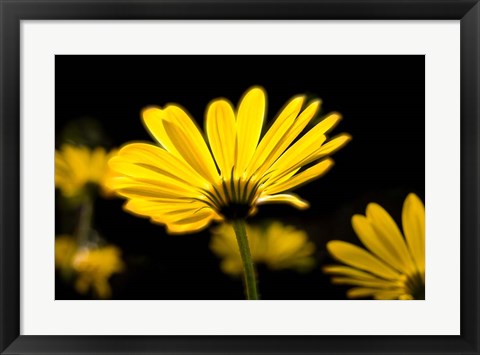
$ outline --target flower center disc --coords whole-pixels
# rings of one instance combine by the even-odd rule
[[[225,206],[224,206],[220,209],[220,213],[228,220],[239,219],[243,219],[247,217],[249,215],[251,207],[247,204],[238,203],[234,202],[232,202]]]

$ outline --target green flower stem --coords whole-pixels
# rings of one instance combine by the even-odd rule
[[[76,232],[77,240],[80,245],[87,243],[89,239],[89,235],[91,231],[91,225],[93,213],[93,201],[90,195],[85,196],[80,208],[78,223]]]
[[[243,262],[244,272],[244,277],[246,290],[247,300],[258,300],[257,285],[254,266],[250,253],[246,230],[245,223],[244,219],[234,219],[232,222],[233,226],[236,236],[241,256]]]

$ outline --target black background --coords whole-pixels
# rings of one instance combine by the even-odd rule
[[[140,110],[146,106],[176,102],[184,107],[203,125],[204,110],[210,100],[223,96],[236,103],[246,89],[254,85],[262,85],[268,93],[268,120],[272,119],[291,96],[303,93],[323,99],[322,114],[337,110],[344,118],[332,133],[349,132],[354,139],[334,156],[336,165],[327,175],[295,191],[311,203],[310,210],[299,211],[287,205],[261,205],[259,212],[251,221],[275,218],[305,229],[317,247],[318,266],[306,275],[291,271],[270,271],[260,265],[258,269],[262,299],[344,299],[346,287],[332,286],[321,271],[321,266],[332,262],[325,250],[325,243],[333,238],[357,242],[349,221],[354,213],[363,213],[368,202],[377,202],[387,209],[399,224],[403,199],[410,192],[416,192],[423,201],[425,184],[424,56],[76,56],[60,56],[56,55],[55,112],[57,139],[68,122],[83,117],[93,117],[101,123],[113,146],[119,146],[128,141],[151,140],[140,120]],[[109,241],[121,247],[128,271],[112,278],[113,299],[243,299],[242,282],[220,272],[218,259],[208,248],[210,238],[208,230],[196,234],[176,236],[167,235],[163,227],[123,212],[121,199],[97,199],[94,226]],[[56,299],[88,298],[77,294],[57,276]],[[57,234],[65,232],[57,224]],[[57,222],[60,211],[56,209]]]

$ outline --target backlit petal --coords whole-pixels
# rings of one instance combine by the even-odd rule
[[[232,105],[227,100],[222,99],[212,102],[208,107],[206,117],[206,130],[210,146],[218,166],[223,176],[230,176],[235,161],[236,141],[236,131],[235,114]]]
[[[404,290],[400,289],[396,289],[398,290],[380,290],[374,293],[373,297],[377,300],[395,300],[400,299],[400,297],[404,295]]]
[[[303,96],[299,96],[290,100],[283,110],[279,114],[260,142],[248,167],[247,174],[248,175],[255,172],[263,165],[268,165],[282,153],[278,148],[281,144],[287,131],[292,127],[302,107],[305,97]]]
[[[278,194],[274,195],[268,195],[260,197],[257,201],[258,205],[270,203],[287,203],[299,209],[305,209],[309,207],[308,201],[307,202],[296,195],[292,194]]]
[[[240,101],[237,114],[237,139],[238,153],[235,168],[236,176],[241,176],[249,163],[257,147],[264,121],[266,106],[266,95],[264,90],[259,87],[254,87],[249,89]]]
[[[359,215],[352,216],[352,225],[355,232],[364,245],[373,253],[385,262],[400,272],[405,271],[405,261],[397,250],[395,245],[389,238],[389,236],[381,235],[377,234],[371,223],[365,216]]]
[[[204,139],[195,123],[185,111],[181,107],[174,105],[167,105],[163,110],[158,108],[147,108],[141,113],[145,124],[154,137],[165,149],[178,158],[182,159],[193,167],[200,174],[211,181],[215,180],[218,175],[214,161]]]
[[[386,279],[395,278],[399,278],[399,273],[379,259],[363,249],[359,247],[349,243],[341,241],[330,241],[327,245],[328,250],[333,257],[346,264],[374,274]]]
[[[145,164],[140,165],[132,164],[116,157],[111,160],[110,165],[116,171],[130,178],[134,184],[143,183],[149,184],[155,186],[162,186],[167,187],[173,190],[183,191],[187,193],[196,193],[197,189],[193,186],[179,179],[174,175],[169,174],[168,172],[158,168],[156,166]],[[125,184],[126,180],[117,179],[112,180],[113,187],[118,189],[129,185],[129,183]]]
[[[380,279],[380,278],[368,280],[354,278],[342,277],[332,277],[332,283],[339,285],[352,285],[366,287],[385,289],[388,290],[388,289],[397,288],[398,284],[394,282]]]
[[[394,300],[400,298],[404,292],[402,289],[388,290],[384,290],[376,288],[360,287],[356,287],[358,288],[353,288],[347,291],[347,296],[354,299],[357,298],[373,297],[374,299],[381,300]]]
[[[208,188],[209,184],[207,180],[182,159],[179,159],[165,150],[152,144],[138,143],[132,143],[121,148],[116,157],[110,160],[109,164],[113,169],[112,161],[122,161],[129,162],[134,164],[138,163],[152,166],[164,171],[167,174],[172,175],[190,184],[204,188]]]
[[[219,178],[218,172],[211,154],[202,137],[200,136],[198,130],[195,135],[192,131],[186,131],[171,122],[165,121],[164,124],[165,130],[172,140],[176,142],[177,149],[184,159],[201,175],[209,181],[216,182]]]
[[[174,234],[179,234],[192,233],[197,232],[203,229],[208,225],[214,220],[214,214],[200,214],[196,216],[177,221],[176,223],[168,223],[165,225],[169,233]],[[164,224],[160,221],[153,220],[154,222],[158,222]]]
[[[322,176],[329,171],[334,164],[333,159],[326,159],[307,169],[287,180],[280,183],[275,183],[265,189],[265,193],[274,194],[296,188],[302,185],[309,182]]]
[[[390,251],[390,255],[396,255],[395,261],[396,260],[404,266],[400,270],[407,272],[413,271],[413,263],[405,241],[397,225],[391,216],[379,205],[375,203],[371,203],[367,206],[366,215],[367,218],[381,242],[381,243],[385,245],[385,250]],[[393,257],[390,261],[394,261]]]
[[[153,213],[164,214],[173,211],[179,210],[183,210],[188,208],[192,210],[192,212],[209,207],[202,202],[197,200],[187,198],[181,199],[173,199],[164,198],[160,199],[153,199],[149,200],[141,199],[132,199],[128,201],[124,206],[130,210],[134,210],[139,213]]]
[[[322,271],[327,274],[343,275],[351,278],[355,278],[365,280],[378,280],[379,278],[378,276],[362,271],[358,269],[346,266],[340,265],[328,265],[323,268]]]
[[[331,139],[324,144],[315,154],[315,159],[319,159],[335,152],[343,147],[352,139],[350,135],[345,133],[343,133]]]
[[[271,179],[275,179],[293,170],[311,162],[310,158],[312,157],[316,150],[318,150],[326,139],[324,135],[318,134],[317,130],[314,128],[303,136],[286,151],[278,159],[272,166],[269,171],[272,172]]]
[[[298,136],[303,130],[315,115],[320,107],[321,101],[319,100],[315,100],[306,107],[296,119],[293,124],[290,128],[283,136],[279,143],[275,147],[272,152],[265,161],[263,165],[259,170],[259,174],[263,174],[269,170],[273,171],[272,166]],[[290,169],[289,171],[296,170],[303,165],[298,163],[297,168]],[[290,174],[290,172],[283,171],[282,174]],[[276,179],[281,177],[276,176]]]
[[[403,229],[407,242],[408,247],[419,271],[423,272],[425,269],[425,209],[421,200],[414,194],[409,194],[404,203],[402,213],[402,221]]]
[[[324,134],[328,133],[329,132],[339,123],[342,118],[341,114],[337,112],[331,112],[322,119],[317,125],[320,131]]]
[[[350,289],[347,292],[347,297],[352,299],[369,297],[373,296],[374,293],[378,292],[378,289],[373,288],[369,288],[358,287]]]

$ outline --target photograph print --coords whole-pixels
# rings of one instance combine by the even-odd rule
[[[419,55],[55,55],[55,237],[55,300],[425,300],[425,56]]]

